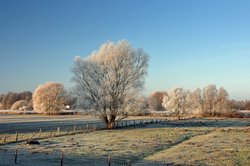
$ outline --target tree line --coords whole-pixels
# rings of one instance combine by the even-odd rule
[[[0,94],[0,110],[7,110],[11,109],[11,108],[15,102],[21,101],[19,100],[26,101],[27,103],[27,105],[31,106],[32,104],[32,92],[28,91],[25,91],[20,93],[10,92],[6,94]]]
[[[110,42],[106,42],[96,51],[84,58],[76,57],[73,65],[71,69],[73,75],[72,80],[74,87],[71,93],[67,92],[62,83],[48,82],[37,87],[33,94],[31,92],[11,93],[0,95],[0,101],[2,109],[9,109],[12,107],[16,109],[24,108],[28,108],[28,103],[32,106],[36,112],[50,114],[55,114],[64,109],[74,109],[78,106],[85,108],[91,108],[93,113],[100,119],[105,122],[108,128],[113,128],[116,122],[125,118],[129,115],[139,111],[143,111],[147,109],[160,110],[166,110],[170,113],[180,117],[185,115],[197,113],[206,116],[216,116],[229,113],[232,108],[239,109],[243,108],[248,109],[250,104],[246,100],[242,103],[233,100],[229,101],[227,91],[222,87],[217,89],[215,85],[211,84],[201,89],[197,88],[196,90],[192,91],[181,88],[175,88],[169,91],[156,92],[148,97],[143,97],[142,92],[147,74],[149,55],[143,49],[135,48],[125,39],[116,43]]]
[[[147,108],[151,110],[164,111],[168,111],[172,114],[178,115],[182,116],[190,114],[194,114],[204,116],[227,116],[237,112],[239,110],[250,110],[250,100],[240,100],[238,101],[233,99],[229,101],[229,95],[226,89],[222,87],[217,89],[216,85],[210,84],[202,89],[198,88],[193,91],[182,89],[184,88],[175,88],[169,91],[158,91],[151,94],[146,100]]]

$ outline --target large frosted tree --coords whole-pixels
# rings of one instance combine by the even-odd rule
[[[141,49],[133,48],[129,42],[124,40],[116,43],[108,42],[103,44],[98,51],[85,58],[76,57],[73,68],[72,67],[73,76],[72,80],[76,85],[76,94],[81,98],[88,101],[93,107],[97,116],[107,124],[107,128],[113,128],[116,122],[126,117],[129,111],[133,111],[139,108],[137,102],[139,92],[143,89],[148,66],[148,54]]]
[[[33,106],[35,111],[40,113],[49,114],[56,114],[60,112],[64,107],[65,97],[65,90],[63,84],[59,83],[52,82],[48,82],[46,83],[38,86],[33,95]]]

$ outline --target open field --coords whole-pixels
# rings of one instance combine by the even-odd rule
[[[82,126],[86,124],[96,123],[100,122],[100,120],[93,116],[79,115],[41,115],[37,114],[29,115],[16,115],[0,114],[0,134],[13,134],[17,132],[22,133],[28,133],[37,132],[40,128],[44,131],[56,130],[58,126],[62,129],[71,128],[75,125],[80,126]],[[126,120],[139,119],[149,119],[153,117],[150,117],[135,116],[133,117],[126,118]]]
[[[24,115],[20,114],[0,114],[0,124],[3,124],[8,123],[6,124],[13,123],[30,122],[42,122],[47,121],[45,122],[54,121],[58,121],[79,120],[84,120],[88,119],[89,120],[93,119],[97,120],[96,119],[94,116],[78,115],[52,115],[34,114],[28,114]]]
[[[109,155],[113,158],[124,161],[129,160],[134,164],[149,161],[152,163],[162,163],[174,165],[176,164],[187,165],[250,165],[250,119],[190,119],[192,120],[172,121],[155,124],[147,124],[135,127],[129,127],[121,129],[109,130],[102,130],[88,133],[84,133],[73,135],[57,137],[40,140],[41,145],[37,146],[32,146],[21,143],[5,145],[0,146],[0,159],[3,165],[9,165],[13,164],[13,154],[15,149],[19,149],[18,165],[28,165],[32,161],[31,166],[35,161],[37,165],[58,165],[60,162],[60,155],[62,151],[66,154],[64,161],[65,165],[90,165],[95,165],[92,161],[101,161],[97,159]],[[85,159],[92,159],[87,164]]]
[[[9,133],[9,134],[17,132],[22,133],[27,133],[36,131],[40,129],[41,127],[44,131],[48,131],[54,129],[54,131],[57,127],[66,128],[71,127],[74,125],[85,125],[83,124],[98,122],[99,120],[93,117],[85,116],[81,116],[77,115],[77,116],[72,115],[62,116],[56,116],[36,115],[0,115],[0,133],[4,134]]]
[[[41,115],[0,115],[0,145],[13,142],[20,142],[25,141],[31,139],[51,138],[52,137],[66,135],[70,135],[78,133],[82,133],[90,131],[97,130],[105,128],[105,124],[99,120],[92,116],[71,115],[65,116],[59,115],[55,116]],[[151,122],[152,120],[155,122],[161,119],[157,119],[149,117],[141,117],[132,116],[134,117],[129,117],[125,119],[117,124],[119,127],[127,125],[136,125],[140,123]],[[12,123],[8,123],[9,120]]]
[[[146,160],[155,161],[163,161],[168,162],[170,161],[177,164],[198,165],[246,165],[246,166],[250,164],[250,127],[246,128],[238,128],[222,129],[218,129],[206,135],[201,135],[179,144],[168,149],[164,150],[146,158]]]

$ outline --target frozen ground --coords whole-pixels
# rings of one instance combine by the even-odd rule
[[[185,165],[217,165],[221,162],[224,165],[246,165],[250,164],[250,119],[191,119],[193,120],[174,121],[156,124],[151,124],[134,127],[130,127],[122,129],[106,130],[67,136],[53,138],[40,140],[42,145],[34,146],[27,145],[24,143],[12,144],[0,146],[0,165],[13,165],[14,161],[14,154],[16,149],[20,149],[16,165],[24,166],[35,165],[59,165],[62,150],[65,154],[64,165],[95,165],[99,166],[106,165],[105,161],[98,158],[110,155],[123,161],[130,159],[135,164],[141,161],[149,160],[153,163],[165,162],[166,163]],[[122,161],[120,163],[116,165],[122,165]]]
[[[9,134],[17,132],[22,133],[27,133],[37,131],[42,127],[43,131],[54,130],[58,127],[65,128],[71,127],[74,125],[85,125],[83,124],[98,122],[99,120],[92,116],[71,115],[59,115],[55,116],[41,115],[33,114],[35,115],[14,115],[0,114],[0,134]]]

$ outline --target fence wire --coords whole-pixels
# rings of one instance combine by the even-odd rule
[[[142,160],[137,160],[126,158],[128,159],[118,158],[112,158],[112,156],[91,157],[89,156],[73,156],[69,154],[65,154],[60,151],[55,151],[51,153],[45,154],[47,153],[30,152],[26,150],[18,149],[17,150],[13,149],[0,149],[0,165],[3,166],[14,166],[12,165],[21,166],[45,166],[43,165],[50,166],[72,166],[70,165],[79,166],[163,166],[174,165],[170,163],[164,163]]]

